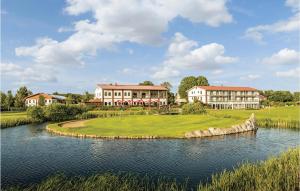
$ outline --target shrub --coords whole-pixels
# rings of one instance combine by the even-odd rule
[[[206,111],[202,103],[198,102],[194,103],[189,103],[182,106],[182,114],[205,114],[206,112]]]
[[[84,112],[84,113],[76,115],[76,119],[85,119],[96,118],[99,116],[95,113],[87,112]]]
[[[83,113],[87,110],[85,106],[79,105],[72,105],[56,104],[52,104],[46,107],[45,108],[45,115],[48,121],[61,121],[75,119],[78,114],[82,114]]]
[[[27,108],[27,115],[33,119],[34,121],[41,122],[45,121],[45,114],[43,108],[39,106],[33,106],[35,107],[31,107]]]

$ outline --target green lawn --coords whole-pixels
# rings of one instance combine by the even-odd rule
[[[56,123],[49,126],[51,128],[63,132],[81,134],[103,136],[126,136],[135,137],[148,136],[171,137],[184,137],[184,133],[195,130],[202,130],[210,128],[208,127],[227,128],[233,125],[238,124],[244,121],[247,117],[243,119],[222,118],[208,115],[140,115],[138,116],[126,116],[122,117],[102,118],[98,118],[89,120],[84,123],[85,127],[69,128],[59,127]]]
[[[268,118],[274,120],[299,120],[300,116],[300,107],[298,106],[290,106],[288,107],[276,107],[268,108],[257,110],[208,110],[208,113],[211,115],[223,117],[225,116],[229,116],[235,118],[244,118],[248,116],[250,116],[251,113],[255,113],[256,118],[259,119],[264,119]]]
[[[20,125],[28,124],[33,122],[31,118],[27,116],[26,112],[1,112],[0,115],[0,127],[3,128],[12,127]]]
[[[23,118],[27,118],[27,116],[26,112],[1,112],[0,115],[0,121],[10,119]]]

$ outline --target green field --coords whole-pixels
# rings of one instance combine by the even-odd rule
[[[291,106],[287,107],[276,107],[268,108],[257,110],[207,110],[210,115],[225,117],[224,116],[236,118],[247,118],[252,113],[254,113],[256,118],[259,119],[263,119],[282,120],[299,120],[300,118],[300,107],[298,106]]]
[[[32,123],[33,121],[29,116],[28,118],[26,112],[1,112],[0,119],[0,124],[1,128],[13,127],[15,126],[27,124]]]
[[[210,127],[225,128],[231,127],[233,125],[238,124],[244,121],[244,119],[238,119],[224,118],[207,115],[140,115],[138,116],[129,116],[106,118],[98,118],[89,120],[85,122],[83,127],[77,127],[71,128],[61,127],[56,124],[49,125],[49,128],[63,132],[81,134],[103,136],[121,136],[136,137],[147,136],[170,137],[184,137],[184,133],[195,130],[204,130]]]

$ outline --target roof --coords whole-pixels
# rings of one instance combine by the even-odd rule
[[[249,87],[244,87],[228,86],[195,86],[192,88],[196,87],[207,90],[214,90],[218,91],[216,90],[227,91],[256,91],[257,89]]]
[[[35,93],[37,94],[30,95],[24,98],[25,99],[27,99],[37,97],[41,95],[45,97],[47,99],[60,99],[61,100],[66,98],[64,96],[54,95],[43,93]]]
[[[169,90],[166,87],[158,85],[128,85],[112,84],[97,84],[97,86],[103,88],[101,89],[112,90]]]

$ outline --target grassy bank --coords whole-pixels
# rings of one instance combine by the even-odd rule
[[[52,124],[48,126],[51,129],[62,132],[67,133],[87,135],[91,135],[107,137],[117,136],[130,137],[148,137],[146,136],[164,137],[183,138],[185,133],[190,131],[199,130],[205,130],[210,127],[223,128],[227,128],[233,125],[241,123],[245,120],[243,119],[222,118],[213,116],[205,115],[139,115],[137,116],[128,116],[108,118],[98,118],[85,121],[84,123],[77,126],[67,128],[65,127],[61,127],[57,124]]]
[[[265,127],[286,128],[299,129],[300,127],[300,107],[298,106],[290,106],[288,107],[276,107],[268,108],[257,110],[208,110],[209,115],[211,115],[219,117],[223,117],[240,119],[244,118],[248,116],[252,113],[254,113],[257,121],[257,125],[261,127]]]
[[[5,128],[12,127],[20,125],[23,125],[35,122],[31,118],[27,117],[27,116],[26,112],[1,112],[0,119],[0,125],[1,129]]]
[[[240,191],[269,191],[286,191],[299,190],[299,156],[300,148],[296,149],[292,149],[282,154],[276,158],[271,158],[265,161],[254,164],[246,163],[232,171],[225,171],[219,174],[213,175],[211,183],[205,185],[200,183],[196,190],[201,191],[231,190]],[[32,185],[26,188],[14,187],[6,189],[8,191],[17,191],[21,190],[34,191],[48,191],[52,190],[77,191],[81,190],[90,191],[94,190],[117,191],[166,191],[164,190],[181,191],[190,190],[192,189],[187,187],[187,183],[179,183],[174,180],[165,178],[159,178],[139,177],[135,175],[125,174],[113,174],[107,173],[105,174],[100,174],[87,177],[77,177],[69,178],[62,175],[58,175],[50,177],[38,184]]]

